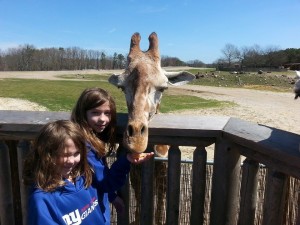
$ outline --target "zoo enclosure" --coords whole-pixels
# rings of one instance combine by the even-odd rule
[[[289,224],[286,219],[286,204],[288,197],[288,183],[289,177],[300,178],[300,154],[299,149],[300,135],[262,125],[258,125],[235,118],[223,117],[210,117],[178,115],[160,115],[154,116],[149,128],[149,146],[156,144],[166,144],[171,145],[168,160],[168,178],[166,220],[166,224],[174,225],[179,224],[180,182],[180,161],[181,155],[179,146],[195,146],[193,165],[191,211],[190,224],[204,224],[204,212],[206,188],[206,178],[207,156],[205,147],[215,143],[211,196],[210,207],[209,224],[215,225],[220,224],[254,224],[257,198],[258,176],[259,162],[267,166],[262,221],[263,225]],[[59,112],[38,112],[0,111],[0,194],[1,198],[0,213],[1,224],[25,224],[27,189],[21,184],[22,160],[29,148],[30,142],[35,136],[43,124],[53,120],[69,118],[69,113]],[[153,193],[153,171],[154,161],[152,160],[143,165],[142,187],[143,193],[141,201],[141,225],[153,224],[153,210],[154,206]],[[127,120],[127,114],[118,114],[118,130],[121,135]],[[126,218],[118,221],[118,224],[129,224],[129,211],[127,211]],[[300,222],[297,211],[292,224]],[[245,155],[246,159],[241,168],[241,157]]]

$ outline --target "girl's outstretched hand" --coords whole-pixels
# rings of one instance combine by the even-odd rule
[[[131,163],[135,164],[139,164],[144,162],[148,160],[154,156],[154,152],[150,152],[152,153],[129,153],[127,154],[127,158]]]

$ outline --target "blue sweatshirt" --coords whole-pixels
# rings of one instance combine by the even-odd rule
[[[98,165],[94,167],[95,174],[92,185],[86,189],[84,186],[84,177],[78,177],[74,184],[65,179],[66,185],[57,189],[53,192],[46,192],[37,188],[33,188],[29,196],[28,209],[28,224],[33,225],[49,225],[55,224],[80,225],[78,224],[87,225],[93,224],[102,225],[107,224],[107,220],[105,211],[103,212],[103,207],[107,209],[109,203],[103,200],[104,193],[116,191],[118,189],[125,183],[127,175],[130,169],[130,163],[125,156],[119,158],[111,167],[110,169],[103,164],[102,166]]]
[[[108,193],[104,192],[99,192],[99,198],[101,198],[100,205],[101,210],[105,218],[105,225],[110,225],[110,215],[111,217],[109,201],[110,202],[111,202],[116,198],[117,194],[113,191]],[[99,158],[93,146],[89,143],[87,143],[86,146],[88,151],[87,156],[88,161],[94,170],[100,170],[104,169],[105,170],[107,169],[107,165],[103,158]],[[102,174],[100,173],[95,173],[95,179],[99,181],[103,180],[102,179]]]

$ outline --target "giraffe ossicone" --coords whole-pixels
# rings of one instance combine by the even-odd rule
[[[150,120],[158,111],[163,91],[168,88],[168,85],[183,85],[196,78],[194,75],[186,71],[174,72],[167,72],[161,68],[161,60],[158,45],[158,39],[157,34],[154,32],[149,35],[149,49],[143,52],[140,48],[140,43],[141,37],[139,33],[134,33],[131,38],[129,54],[127,60],[127,66],[125,70],[122,74],[114,74],[109,78],[109,82],[119,88],[121,88],[125,95],[128,111],[128,123],[123,136],[123,145],[129,150],[136,153],[140,153],[146,150],[148,143],[148,125]]]

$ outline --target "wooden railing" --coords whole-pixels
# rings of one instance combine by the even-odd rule
[[[168,178],[166,218],[166,223],[170,225],[178,225],[180,186],[180,168],[181,152],[178,146],[196,146],[193,156],[192,194],[190,224],[203,224],[203,220],[205,188],[207,153],[205,147],[215,143],[212,185],[210,208],[210,225],[254,224],[254,218],[257,195],[257,173],[259,164],[264,164],[269,172],[265,182],[266,188],[263,210],[262,225],[269,225],[284,224],[285,203],[287,198],[287,181],[289,177],[300,178],[300,154],[299,149],[300,135],[277,129],[244,121],[236,118],[177,115],[165,115],[161,114],[154,117],[149,126],[149,146],[156,144],[166,144],[170,145],[168,160]],[[0,225],[25,224],[26,213],[27,189],[21,183],[22,161],[30,146],[30,142],[35,136],[43,124],[58,119],[68,119],[71,114],[63,112],[38,112],[0,111]],[[153,169],[154,161],[152,160],[143,165],[141,211],[141,225],[153,224]],[[120,137],[127,121],[127,114],[118,114],[118,130]],[[128,214],[117,224],[129,224]],[[242,165],[241,155],[247,158]],[[296,218],[294,224],[300,223],[300,218]],[[240,182],[240,173],[242,177]]]

